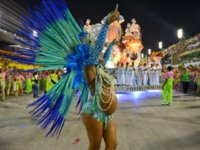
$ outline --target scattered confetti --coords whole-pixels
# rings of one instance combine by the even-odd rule
[[[73,144],[80,144],[80,138],[78,138],[74,140]]]

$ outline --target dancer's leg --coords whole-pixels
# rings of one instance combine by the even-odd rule
[[[103,138],[105,142],[106,148],[106,150],[116,150],[117,144],[117,136],[116,125],[114,121],[115,120],[110,119],[108,123],[107,128],[103,130]]]
[[[167,92],[167,87],[166,84],[162,90],[162,101],[164,105],[167,101],[167,94],[168,90]]]
[[[99,150],[101,145],[101,142],[103,134],[103,123],[101,122],[89,115],[85,115],[85,113],[82,118],[84,124],[86,129],[89,141],[89,146],[88,150]]]

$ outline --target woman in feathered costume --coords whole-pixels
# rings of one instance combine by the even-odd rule
[[[3,54],[4,57],[17,61],[21,63],[38,65],[44,67],[36,69],[32,71],[51,70],[63,68],[67,68],[67,71],[55,86],[40,98],[28,106],[29,108],[33,108],[31,112],[33,116],[33,120],[37,122],[43,129],[49,128],[47,135],[59,135],[63,127],[71,105],[78,95],[77,105],[80,109],[80,113],[87,131],[89,142],[89,150],[100,149],[102,137],[105,142],[107,150],[112,150],[116,149],[116,126],[111,116],[117,108],[117,98],[115,94],[113,78],[109,74],[104,71],[104,67],[111,54],[111,49],[114,44],[114,40],[110,43],[104,55],[102,55],[102,52],[106,38],[107,31],[110,24],[119,18],[119,13],[117,8],[109,14],[108,18],[102,27],[94,46],[90,44],[90,39],[87,39],[87,34],[75,21],[68,8],[63,0],[59,0],[55,1],[51,0],[43,0],[41,7],[37,7],[35,11],[29,10],[28,15],[21,16],[20,23],[13,24],[17,29],[17,34],[24,38],[16,39],[17,41],[30,48],[22,48],[18,51],[14,51],[12,55],[7,54]]]

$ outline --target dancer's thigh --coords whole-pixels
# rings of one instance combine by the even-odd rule
[[[106,145],[106,149],[110,149],[115,150],[117,146],[117,134],[116,125],[113,119],[110,119],[108,123],[107,128],[103,130],[103,138],[104,140]]]
[[[85,115],[85,113],[82,117],[83,122],[85,126],[89,140],[91,146],[92,145],[94,146],[95,144],[98,148],[101,144],[101,140],[103,135],[103,123],[101,122],[89,115]]]

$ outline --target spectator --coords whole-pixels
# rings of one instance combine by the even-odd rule
[[[33,96],[34,98],[38,98],[39,97],[38,93],[39,95],[39,76],[37,72],[35,72],[33,73],[32,82]]]
[[[184,94],[187,94],[189,87],[190,84],[189,83],[190,79],[189,81],[189,74],[185,68],[183,68],[182,72],[180,76],[180,77],[182,84]]]

